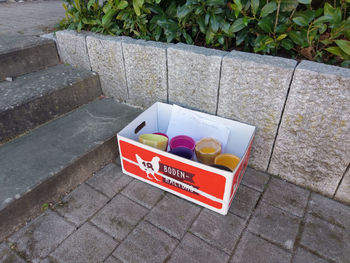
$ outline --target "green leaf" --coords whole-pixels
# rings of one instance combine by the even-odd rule
[[[275,32],[278,33],[283,33],[287,31],[288,27],[288,25],[286,24],[279,24],[277,27]]]
[[[280,41],[287,37],[287,34],[281,34],[281,35],[277,37],[277,41]]]
[[[185,39],[187,44],[193,44],[193,41],[191,37],[188,33],[184,31],[183,34],[183,35]]]
[[[210,14],[208,13],[206,13],[205,18],[205,25],[208,25],[209,24]]]
[[[240,0],[234,0],[235,5],[236,3],[237,9],[239,12],[242,10],[242,4]]]
[[[281,46],[287,50],[289,50],[293,48],[294,46],[293,42],[289,39],[287,37],[285,40],[284,38],[281,42]]]
[[[298,12],[296,13],[294,18],[293,19],[293,20],[296,24],[301,26],[304,27],[308,26],[311,21],[315,18],[315,12],[310,10],[306,10],[308,11],[304,11]]]
[[[190,13],[191,13],[193,9],[192,8],[188,8],[188,6],[186,5],[182,5],[184,6],[179,7],[177,11],[177,16],[179,19],[183,19],[185,17]]]
[[[346,60],[341,63],[341,67],[349,68],[350,66],[350,60]],[[349,1],[350,3],[350,0]]]
[[[260,15],[261,19],[262,18],[268,15],[273,12],[277,9],[277,5],[276,2],[271,2],[267,4],[262,8]]]
[[[291,12],[295,9],[297,8],[298,4],[298,0],[281,0],[281,4],[280,9],[281,12]]]
[[[210,19],[210,27],[215,34],[218,30],[220,25],[215,15],[212,15]]]
[[[141,14],[140,8],[143,6],[144,2],[144,0],[133,0],[133,4],[134,10],[137,16],[140,16]]]
[[[306,19],[302,17],[296,17],[291,20],[295,21],[293,22],[300,26],[304,26],[303,27],[308,25],[308,23]]]
[[[222,45],[224,45],[224,38],[225,37],[221,36],[218,38],[218,42]]]
[[[331,21],[332,19],[332,17],[330,16],[322,16],[320,17],[314,21],[314,23],[315,25],[320,24],[326,23]]]
[[[341,23],[342,16],[340,8],[333,8],[329,3],[325,3],[324,8],[324,16],[330,17],[333,18],[329,21],[331,22],[330,27],[331,28],[335,27]]]
[[[301,46],[303,45],[305,40],[303,40],[303,37],[301,32],[299,31],[290,31],[288,34],[288,35],[293,42],[298,45]]]
[[[340,49],[348,55],[350,56],[350,41],[344,40],[335,40],[335,42]]]
[[[197,21],[198,22],[200,31],[204,34],[206,33],[206,29],[204,16],[200,16]]]
[[[211,44],[213,39],[215,35],[215,33],[210,30],[212,29],[208,29],[206,33],[206,34],[205,38],[206,42],[207,45]]]
[[[262,19],[258,22],[258,25],[263,31],[267,33],[271,33],[273,30],[273,25],[274,27],[273,21],[270,17],[266,17]]]
[[[110,23],[113,17],[117,12],[116,10],[112,9],[110,9],[102,18],[102,25],[105,26]]]
[[[230,30],[231,33],[234,33],[239,31],[245,27],[244,23],[243,18],[238,18],[240,19],[235,20],[235,22],[231,25]]]
[[[298,0],[299,3],[307,5],[307,4],[311,4],[311,0]]]
[[[255,16],[259,8],[259,0],[251,0],[251,5],[252,11],[254,15]]]
[[[91,7],[95,2],[96,0],[89,0],[87,7],[89,11]]]
[[[246,29],[244,29],[240,31],[236,36],[236,46],[238,46],[246,39],[248,34],[248,30]]]
[[[338,47],[337,47],[333,46],[335,47],[331,47],[324,49],[327,51],[330,53],[331,53],[343,59],[345,59],[344,55],[347,55]]]
[[[126,8],[128,6],[128,2],[124,0],[122,0],[122,2],[121,0],[117,6],[117,9],[121,10]]]

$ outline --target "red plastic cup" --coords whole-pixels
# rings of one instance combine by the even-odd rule
[[[184,135],[174,136],[170,141],[170,150],[174,149],[178,147],[184,147],[188,148],[193,151],[194,151],[195,147],[195,143],[194,139],[188,136]]]

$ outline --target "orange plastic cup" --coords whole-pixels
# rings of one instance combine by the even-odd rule
[[[204,138],[197,142],[195,147],[195,151],[197,158],[200,162],[205,164],[210,165],[214,164],[214,161],[217,155],[218,156],[221,152],[221,146],[220,142],[212,138]]]
[[[225,154],[221,154],[216,157],[214,163],[218,165],[222,165],[226,167],[227,167],[233,171],[236,167],[240,161],[240,158],[232,154],[224,153]]]

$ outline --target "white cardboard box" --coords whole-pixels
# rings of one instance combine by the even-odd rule
[[[239,185],[248,163],[251,149],[255,132],[255,127],[250,125],[227,119],[195,111],[191,111],[199,116],[224,125],[230,130],[229,137],[223,152],[234,154],[240,158],[240,162],[233,172],[225,171],[191,160],[186,159],[137,142],[140,134],[157,132],[166,133],[168,128],[170,117],[174,106],[167,104],[157,102],[142,113],[122,130],[117,135],[122,168],[124,173],[145,182],[212,210],[221,214],[226,215]]]

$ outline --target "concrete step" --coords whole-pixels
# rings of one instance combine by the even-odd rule
[[[4,80],[7,77],[15,77],[43,69],[43,68],[55,65],[59,63],[59,59],[56,48],[55,41],[33,36],[4,36],[0,38],[0,81]]]
[[[0,82],[0,144],[5,142],[12,138],[48,121],[58,116],[66,113],[97,98],[101,93],[100,83],[97,74],[84,70],[76,69],[70,66],[60,64],[43,70],[18,77],[12,82]]]
[[[55,201],[66,192],[77,186],[102,167],[116,158],[118,154],[118,149],[116,139],[116,133],[124,127],[140,113],[139,109],[118,103],[111,99],[98,99],[62,117],[49,122],[14,140],[0,147],[0,241],[14,231],[16,227],[39,212],[42,205],[50,201]]]

